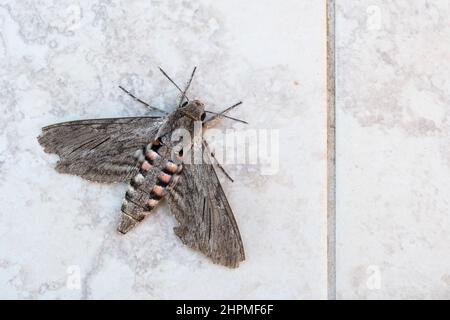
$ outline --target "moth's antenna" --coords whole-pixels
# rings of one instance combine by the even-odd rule
[[[188,97],[186,95],[180,87],[173,81],[161,67],[158,67],[159,69],[168,80],[179,90],[182,95],[182,98],[186,98],[187,101],[189,101]]]
[[[186,86],[180,99],[180,101],[178,106],[179,108],[182,104],[187,91],[188,91],[189,88],[193,79],[194,75],[196,71],[197,67],[195,66],[193,70],[190,78]]]
[[[125,89],[121,86],[118,87],[131,97],[135,100],[139,102],[147,107],[151,110],[162,112],[162,113],[166,114],[168,113],[158,108],[152,106],[140,99],[133,95],[132,93]]]
[[[243,120],[231,117],[223,114],[205,110],[206,113],[214,114],[215,115],[214,119],[217,118],[223,117],[228,119],[232,120],[246,124],[248,124],[249,123]]]
[[[214,112],[205,110],[205,112],[213,114],[215,114],[215,116],[210,119],[205,123],[208,123],[214,121],[216,121],[222,117],[223,117],[236,121],[246,124],[249,124],[246,121],[231,117],[225,115],[225,113],[233,109],[243,103],[240,100],[239,102],[227,108],[219,113]]]
[[[222,111],[223,112],[219,112],[222,114],[227,112],[242,104],[244,102],[240,101],[238,102]]]

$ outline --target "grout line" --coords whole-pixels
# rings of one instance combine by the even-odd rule
[[[336,90],[335,67],[335,0],[326,0],[327,34],[327,298],[330,300],[336,300],[336,126],[336,111],[335,98]]]

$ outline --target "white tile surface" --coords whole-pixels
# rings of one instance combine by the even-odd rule
[[[450,230],[449,207],[450,173],[450,93],[449,66],[450,50],[450,3],[444,0],[430,1],[361,1],[337,0],[337,7],[337,195],[337,278],[338,298],[450,298]]]
[[[0,5],[0,102],[2,115],[0,126],[0,298],[323,298],[326,290],[325,231],[325,4],[318,1],[274,1],[149,1],[2,1]],[[58,174],[52,169],[58,157],[44,154],[36,139],[42,126],[61,121],[84,118],[141,115],[146,111],[116,89],[119,83],[132,90],[141,98],[169,110],[177,98],[176,90],[156,71],[159,64],[181,82],[185,81],[194,65],[200,66],[190,95],[203,99],[215,111],[241,99],[246,103],[233,114],[250,122],[250,128],[278,129],[280,133],[280,167],[277,174],[262,176],[259,172],[231,166],[227,169],[237,179],[233,185],[225,181],[224,186],[238,221],[246,249],[247,259],[238,270],[229,270],[216,265],[181,244],[172,231],[175,222],[166,207],[162,208],[128,235],[119,237],[115,229],[125,185],[97,185],[72,176]],[[223,121],[221,128],[242,126]],[[81,280],[81,289],[76,289],[78,274]]]

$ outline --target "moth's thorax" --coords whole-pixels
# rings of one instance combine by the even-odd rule
[[[193,100],[183,107],[179,108],[174,112],[178,112],[181,116],[187,116],[192,118],[198,121],[203,121],[202,117],[204,114],[204,109],[205,111],[204,105],[201,101],[197,100]]]

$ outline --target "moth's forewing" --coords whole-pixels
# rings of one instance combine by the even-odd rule
[[[231,208],[212,164],[205,163],[184,165],[177,184],[169,190],[167,198],[170,210],[175,216],[179,224],[174,230],[183,243],[201,252],[210,258],[216,263],[233,268],[238,266],[245,258],[244,249],[239,230]]]
[[[42,133],[38,138],[39,143],[44,147],[45,152],[58,154],[60,158],[56,167],[57,172],[72,174],[80,176],[91,181],[106,183],[127,181],[138,172],[137,162],[134,156],[136,151],[151,142],[162,122],[162,118],[156,117],[130,117],[124,118],[96,119],[73,121],[51,125],[43,128]]]

